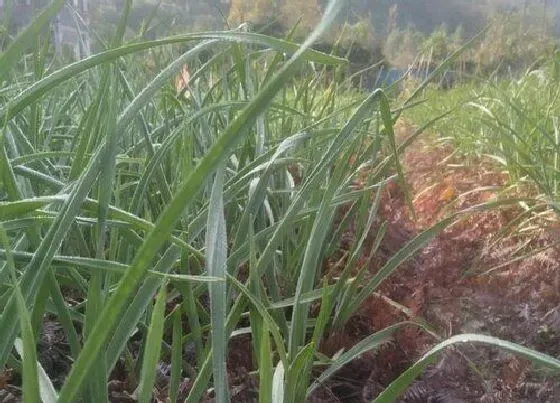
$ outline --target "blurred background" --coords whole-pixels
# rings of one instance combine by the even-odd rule
[[[492,24],[485,39],[463,55],[454,70],[471,74],[498,70],[510,72],[522,71],[544,53],[554,50],[554,40],[560,33],[559,0],[351,0],[340,15],[337,27],[331,30],[320,46],[324,51],[336,45],[338,54],[348,57],[357,69],[377,63],[382,63],[383,73],[378,70],[374,81],[392,82],[401,77],[404,71],[411,69],[424,73],[436,66],[451,52],[460,48],[467,40],[486,26]],[[295,27],[294,38],[301,41],[317,23],[327,2],[322,0],[135,0],[128,22],[127,36],[153,39],[177,33],[237,28],[241,24],[246,24],[246,29],[277,36],[284,36]],[[57,50],[68,57],[82,58],[101,48],[101,40],[110,38],[117,24],[124,5],[124,0],[75,0],[69,1],[52,25],[52,33]],[[2,43],[8,43],[7,38],[14,35],[31,20],[33,14],[45,4],[46,0],[26,0],[10,1],[0,0],[0,13],[3,23],[1,31]]]

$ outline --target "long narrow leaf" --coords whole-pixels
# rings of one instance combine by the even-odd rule
[[[34,42],[42,30],[59,11],[64,5],[66,0],[53,0],[47,8],[24,30],[20,32],[16,38],[4,52],[0,54],[0,79],[4,79],[7,72],[12,68],[14,64],[18,62],[20,55],[28,49]]]
[[[225,325],[227,313],[227,290],[225,281],[221,283],[209,284],[211,322],[212,328],[212,356],[214,387],[217,403],[223,403],[229,402],[229,392],[226,367],[227,347],[228,340]],[[223,202],[223,184],[225,167],[220,167],[215,177],[211,195],[206,236],[207,265],[209,275],[220,278],[226,279],[227,271],[227,236]]]
[[[166,288],[164,285],[158,293],[152,314],[150,324],[148,328],[148,334],[146,340],[146,345],[142,362],[142,367],[138,394],[140,403],[150,403],[152,400],[152,395],[156,377],[156,372],[161,350],[164,327],[166,302],[167,296]]]
[[[536,364],[542,365],[560,373],[560,360],[516,344],[498,339],[490,336],[472,334],[456,335],[439,344],[423,356],[416,364],[406,371],[394,381],[374,400],[374,403],[390,403],[396,401],[398,398],[415,379],[422,374],[426,367],[435,361],[439,353],[449,347],[460,344],[467,343],[481,344],[498,348],[522,357]]]

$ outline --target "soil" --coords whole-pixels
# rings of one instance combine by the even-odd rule
[[[370,402],[392,381],[439,341],[456,334],[473,333],[489,335],[520,344],[557,357],[560,353],[560,250],[557,246],[560,234],[555,218],[542,211],[533,227],[517,218],[524,212],[518,205],[510,205],[502,208],[468,214],[444,231],[410,261],[398,270],[383,286],[380,293],[370,298],[352,319],[343,333],[332,335],[322,346],[324,352],[331,353],[354,344],[368,335],[391,324],[406,320],[423,319],[433,326],[435,333],[431,335],[414,328],[406,329],[395,335],[393,342],[374,354],[365,355],[342,369],[326,388],[332,393],[324,400],[317,395],[316,402]],[[509,178],[493,161],[485,159],[467,160],[456,155],[452,147],[427,140],[415,143],[402,157],[416,218],[412,217],[402,190],[397,184],[389,184],[383,202],[383,217],[389,225],[382,248],[388,258],[414,236],[450,214],[473,206],[509,198],[535,196],[532,188],[509,187]],[[534,367],[527,360],[487,347],[463,345],[443,353],[435,365],[431,366],[421,379],[412,385],[400,401],[408,403],[419,402],[560,402],[560,379]],[[384,261],[373,262],[370,272],[375,273]],[[402,124],[399,129],[405,134],[412,131]],[[405,307],[397,310],[393,301]],[[378,228],[372,228],[372,239]]]
[[[404,320],[426,320],[434,330],[429,333],[410,326],[395,334],[393,340],[374,353],[364,355],[341,370],[312,396],[311,402],[368,402],[375,398],[386,386],[440,340],[460,333],[481,333],[512,341],[554,356],[560,356],[560,249],[556,245],[560,239],[560,225],[556,225],[556,218],[543,212],[525,223],[516,219],[524,212],[517,204],[468,214],[444,231],[387,280],[377,294],[372,296],[350,320],[343,331],[330,334],[321,344],[321,352],[331,355],[343,348],[348,348],[372,333]],[[467,161],[455,154],[452,147],[427,140],[418,142],[402,156],[415,213],[413,218],[402,189],[395,183],[390,183],[384,192],[381,217],[372,230],[363,253],[367,256],[382,222],[389,226],[376,259],[368,270],[373,276],[385,261],[416,235],[448,215],[481,203],[534,194],[531,188],[509,187],[509,177],[492,161],[484,159]],[[560,402],[560,381],[525,360],[493,348],[463,345],[446,351],[409,389],[400,401],[408,403],[419,402],[449,403],[470,402]],[[231,341],[228,362],[232,402],[256,402],[258,381],[253,373],[251,345],[249,336],[238,336]],[[56,386],[61,386],[70,365],[68,346],[60,329],[53,321],[46,321],[39,347],[39,359]],[[119,363],[108,386],[112,402],[134,402],[134,389]],[[12,371],[0,373],[0,403],[20,402],[19,379]],[[158,369],[157,401],[166,402],[169,367],[163,364]],[[186,377],[181,386],[180,395],[185,396],[192,385]],[[402,123],[399,128],[402,137],[411,131]],[[344,237],[350,240],[353,235],[351,227]]]

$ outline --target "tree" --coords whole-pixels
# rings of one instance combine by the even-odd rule
[[[450,47],[449,39],[444,24],[437,29],[423,42],[422,47],[422,51],[425,55],[429,55],[432,61],[437,63],[444,60],[447,55],[448,55]]]
[[[504,16],[498,16],[494,17],[493,22],[485,38],[479,45],[474,54],[474,58],[480,68],[484,70],[491,71],[497,68],[518,70],[523,69],[535,61],[542,55],[548,52],[554,42],[552,38],[544,36],[542,30],[539,30],[539,25],[543,23],[535,12],[535,19],[531,20],[532,14],[527,15],[529,24],[523,32],[520,32],[519,27],[524,17],[521,13]]]
[[[413,27],[402,30],[397,27],[390,32],[385,42],[384,49],[384,53],[391,64],[396,67],[406,70],[416,59],[421,45],[424,40],[424,36]]]
[[[321,16],[321,8],[317,0],[283,0],[281,3],[279,13],[283,23],[289,28],[293,27],[299,20],[298,29],[298,33],[304,35],[312,31],[319,21]]]
[[[310,32],[318,24],[321,14],[321,8],[317,0],[232,0],[228,20],[230,25],[235,26],[245,22],[249,22],[259,26],[261,26],[275,22],[281,24],[285,33],[298,23],[298,28],[295,36],[300,38]]]
[[[370,19],[365,17],[358,20],[358,21],[352,24],[346,24],[343,28],[343,33],[342,42],[343,46],[348,47],[355,45],[358,45],[365,49],[373,48],[376,43],[376,33]]]
[[[235,26],[246,22],[250,22],[256,24],[265,24],[273,20],[278,10],[277,9],[276,1],[272,0],[232,0],[228,20],[230,25]]]
[[[453,39],[452,37],[453,44],[455,48],[456,49],[460,48],[463,44],[465,39],[465,33],[463,25],[458,25],[453,35]]]

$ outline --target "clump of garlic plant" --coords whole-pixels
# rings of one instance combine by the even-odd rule
[[[141,402],[151,401],[157,363],[164,359],[171,363],[169,397],[175,402],[183,370],[194,374],[187,402],[198,402],[212,388],[217,402],[229,401],[226,361],[228,341],[238,333],[250,333],[259,380],[259,399],[263,402],[300,402],[344,364],[384,343],[403,324],[378,331],[350,350],[327,361],[320,361],[317,348],[327,329],[341,327],[366,298],[411,255],[422,247],[453,219],[446,220],[412,240],[367,282],[360,282],[368,265],[358,266],[358,255],[377,215],[382,188],[394,171],[402,179],[392,124],[401,109],[392,110],[383,90],[360,96],[335,83],[323,86],[325,70],[344,68],[344,60],[311,50],[310,45],[329,28],[341,4],[332,1],[319,26],[304,45],[242,31],[186,34],[154,41],[125,43],[122,38],[130,1],[112,42],[102,52],[56,70],[47,62],[46,47],[38,39],[42,28],[65,1],[54,0],[0,57],[0,77],[2,84],[0,163],[2,180],[0,274],[0,367],[8,364],[22,370],[24,401],[108,401],[108,377],[120,359],[137,384],[136,395]],[[60,323],[70,348],[72,369],[58,391],[37,363],[35,348],[46,313]],[[352,220],[360,224],[345,266],[335,285],[322,280],[322,263],[335,250],[344,227]],[[167,49],[170,61],[151,77],[139,66],[148,50]],[[188,96],[178,96],[170,85],[186,64],[190,69]],[[392,400],[419,372],[426,358],[379,399]],[[371,172],[364,187],[357,189],[351,183],[364,167]],[[194,345],[194,362],[183,361],[183,345]],[[350,206],[347,217],[338,224],[335,218],[341,205]],[[143,342],[138,358],[133,355],[131,337]],[[33,68],[21,74],[25,54],[31,54]],[[310,375],[318,362],[325,371],[316,381]],[[309,304],[320,300],[320,313],[312,318]],[[557,361],[531,354],[532,358],[560,368]],[[182,45],[187,51],[175,56],[172,45]],[[201,53],[213,55],[202,63]],[[471,340],[467,336],[449,343]]]

